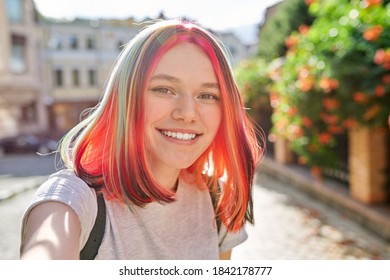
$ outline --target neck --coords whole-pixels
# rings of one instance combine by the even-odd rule
[[[173,168],[172,166],[168,166],[163,164],[156,164],[153,162],[148,160],[147,163],[147,167],[149,170],[154,179],[159,186],[167,190],[175,192],[177,189],[178,185],[178,181],[181,170],[177,168]]]
[[[178,179],[179,175],[178,173],[176,176],[169,176],[169,179],[167,175],[168,174],[164,174],[164,177],[160,176],[157,178],[156,176],[155,178],[158,184],[162,187],[166,189],[171,191],[176,192],[178,185],[179,177]]]
[[[152,170],[152,174],[158,185],[168,190],[176,192],[178,185],[180,170],[169,170],[171,171],[165,170],[166,171],[161,170],[157,171],[158,170]]]

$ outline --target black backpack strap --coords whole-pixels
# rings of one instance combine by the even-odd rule
[[[106,207],[104,199],[103,194],[99,189],[95,189],[97,198],[97,206],[98,210],[96,219],[93,227],[90,233],[90,235],[84,247],[80,253],[80,260],[91,260],[95,259],[104,236],[106,220]]]

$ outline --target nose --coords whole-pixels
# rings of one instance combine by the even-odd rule
[[[173,119],[182,121],[190,123],[196,121],[197,117],[197,110],[196,105],[197,107],[196,101],[190,96],[181,96],[177,101],[176,105],[172,112],[172,117]]]

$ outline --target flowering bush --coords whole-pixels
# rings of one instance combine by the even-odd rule
[[[242,62],[235,72],[236,77],[238,85],[240,89],[244,96],[244,100],[245,106],[247,106],[249,110],[249,113],[253,119],[257,122],[259,122],[261,111],[265,108],[270,108],[269,95],[269,85],[271,84],[271,80],[268,74],[268,68],[267,64],[263,59],[257,58],[258,59],[247,60]]]
[[[274,132],[287,138],[291,143],[293,149],[299,156],[299,162],[312,166],[317,173],[324,167],[330,167],[336,164],[337,157],[333,149],[337,144],[335,136],[344,132],[348,129],[360,125],[387,127],[390,107],[390,6],[389,1],[375,0],[306,0],[310,11],[317,17],[311,26],[301,26],[299,30],[286,39],[287,52],[284,63],[280,70],[280,76],[275,82],[270,101],[275,111],[273,115]]]

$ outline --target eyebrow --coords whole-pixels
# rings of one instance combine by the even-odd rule
[[[177,82],[181,81],[177,78],[173,76],[165,74],[159,74],[152,76],[150,79],[150,81],[155,80],[167,80],[173,82]]]
[[[166,74],[159,74],[152,76],[150,79],[150,81],[157,80],[166,80],[172,82],[177,83],[181,82],[179,81],[181,80],[176,77]],[[220,88],[218,83],[208,82],[202,84],[202,87],[210,88],[214,88],[218,89]]]

